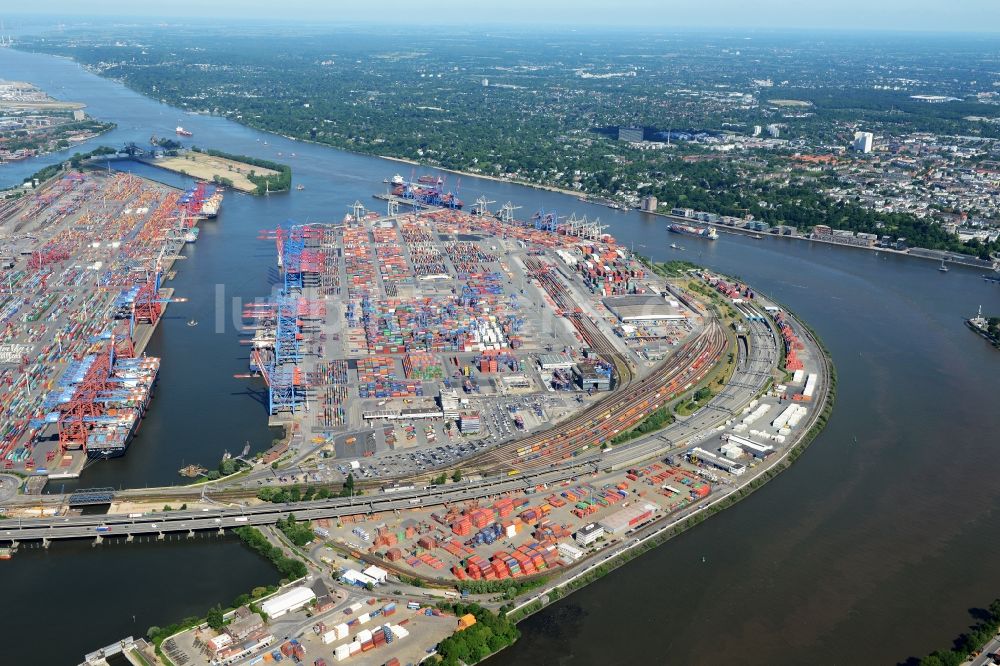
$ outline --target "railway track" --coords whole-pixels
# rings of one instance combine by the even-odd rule
[[[721,355],[727,343],[720,325],[714,321],[701,334],[684,345],[664,364],[647,377],[632,383],[608,399],[593,405],[569,420],[543,432],[501,446],[471,461],[480,465],[486,471],[512,466],[516,469],[546,466],[569,458],[588,447],[598,447],[615,435],[634,426],[651,413],[704,377]]]

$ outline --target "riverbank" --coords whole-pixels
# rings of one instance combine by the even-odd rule
[[[1000,349],[1000,337],[992,337],[988,331],[976,324],[974,319],[968,319],[964,321],[968,328],[988,342],[996,349]]]
[[[722,223],[699,220],[656,211],[642,211],[643,213],[686,224],[712,227],[724,233],[762,240],[769,238],[777,238],[795,240],[802,240],[822,244],[848,248],[935,261],[941,261],[986,270],[992,269],[973,261],[982,261],[970,255],[968,257],[951,252],[916,247],[903,250],[892,248],[851,244],[816,238],[810,235],[794,234],[776,234],[769,231],[759,231],[731,226]],[[993,262],[992,270],[998,269],[998,262]],[[924,254],[915,254],[910,250],[917,250]]]
[[[502,183],[515,185],[572,196],[579,198],[587,195],[579,190],[569,190],[550,185],[515,179],[509,179],[472,172],[456,170],[428,164],[409,159],[385,155],[374,155],[382,159],[427,169],[431,169],[448,173]],[[303,140],[292,137],[286,137],[299,141]],[[355,153],[362,155],[372,155],[368,153]],[[337,147],[338,150],[352,151]]]

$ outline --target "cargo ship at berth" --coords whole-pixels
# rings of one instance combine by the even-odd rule
[[[223,196],[221,188],[216,188],[212,195],[205,199],[201,208],[201,215],[208,219],[212,219],[216,218],[223,200]]]
[[[440,177],[421,175],[416,182],[408,182],[401,175],[397,174],[387,181],[391,188],[391,194],[402,199],[411,199],[427,205],[458,209],[463,209],[464,203],[456,194],[450,192],[444,192],[444,179]]]
[[[188,219],[214,219],[218,214],[224,195],[221,187],[211,185],[206,182],[200,182],[185,191],[179,202],[183,207],[183,211]]]
[[[133,359],[116,359],[115,377],[120,392],[124,393],[120,402],[116,401],[116,408],[110,409],[88,433],[86,448],[88,459],[105,459],[123,456],[140,426],[149,405],[160,364],[160,359],[155,357],[142,357]]]
[[[670,223],[667,228],[671,232],[693,236],[710,240],[716,240],[719,234],[712,228],[698,227],[675,223]]]

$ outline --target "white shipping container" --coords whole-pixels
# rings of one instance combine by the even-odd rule
[[[364,607],[361,603],[353,603],[355,604],[351,604],[350,609],[352,612],[356,612]]]
[[[793,428],[796,427],[801,420],[808,412],[807,408],[798,405],[798,410],[790,418],[788,422],[788,426]]]
[[[355,654],[361,651],[361,643],[356,641],[346,644],[348,645],[350,654]]]
[[[362,643],[372,640],[372,634],[371,630],[365,629],[357,633],[355,637],[355,642]]]
[[[798,405],[794,404],[790,404],[772,421],[771,425],[776,428],[783,428],[794,414],[798,411]]]
[[[349,657],[351,653],[349,644],[344,644],[337,647],[334,651],[334,656],[338,661],[342,661]]]
[[[391,632],[396,639],[400,639],[404,638],[408,636],[408,631],[404,627],[397,625],[392,625]]]
[[[359,616],[358,617],[358,623],[362,625],[368,623],[371,619],[370,613],[366,613]]]
[[[349,626],[345,623],[340,623],[335,628],[337,635],[338,640],[340,640],[348,637],[349,633]]]
[[[817,380],[817,375],[814,373],[809,374],[809,375],[802,393],[802,395],[808,398],[812,397],[815,391]]]
[[[766,404],[761,404],[750,414],[743,418],[742,422],[747,425],[751,425],[770,411],[770,405]]]
[[[326,632],[321,636],[321,640],[324,645],[327,645],[336,641],[340,638],[337,631],[335,629]]]
[[[794,371],[793,376],[792,382],[797,384],[803,381],[806,372],[802,369],[798,369]]]

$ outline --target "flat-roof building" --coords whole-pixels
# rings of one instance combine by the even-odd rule
[[[675,320],[685,319],[686,315],[679,302],[653,294],[631,294],[627,295],[610,297],[603,299],[604,304],[621,322],[640,321]]]
[[[548,353],[539,355],[538,360],[540,367],[545,370],[560,369],[570,369],[573,365],[573,360],[567,353]]]
[[[657,509],[655,505],[645,502],[641,502],[620,510],[599,521],[598,525],[608,534],[618,534],[626,531],[652,518]]]
[[[600,525],[591,523],[579,529],[575,534],[575,540],[580,546],[585,547],[596,541],[605,535],[605,529]]]
[[[619,126],[617,138],[621,141],[636,143],[642,142],[644,137],[644,132],[643,128]]]
[[[341,580],[346,584],[353,585],[360,587],[364,587],[369,585],[374,586],[379,582],[376,579],[363,573],[353,569],[346,569],[341,576]]]
[[[573,374],[574,380],[581,389],[587,391],[591,390],[600,391],[606,391],[611,389],[611,379],[610,372],[606,373],[599,372],[593,365],[573,365]]]

